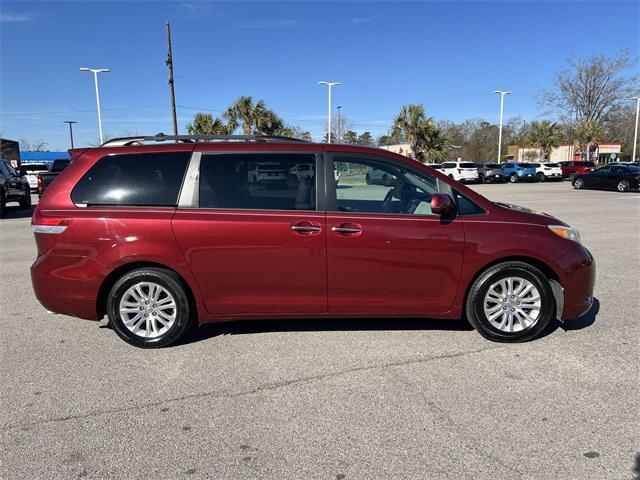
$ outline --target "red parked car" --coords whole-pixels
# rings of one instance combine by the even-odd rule
[[[317,144],[271,137],[157,137],[115,139],[98,148],[72,150],[72,163],[47,190],[31,219],[39,254],[30,271],[36,296],[49,311],[95,320],[107,315],[118,336],[139,347],[161,347],[178,341],[193,325],[231,320],[268,318],[387,317],[467,318],[483,337],[498,341],[523,341],[536,337],[554,317],[573,320],[591,308],[596,265],[575,230],[556,218],[511,205],[494,203],[430,167],[388,151],[356,146]],[[388,185],[366,184],[366,172],[379,168],[393,179]],[[258,179],[254,172],[265,170],[268,176]]]
[[[591,161],[565,161],[563,162],[559,162],[562,172],[562,178],[565,179],[567,178],[573,182],[577,174],[578,175],[585,174],[589,173],[595,169],[596,167],[595,163]]]

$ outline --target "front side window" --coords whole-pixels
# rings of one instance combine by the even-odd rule
[[[73,202],[77,204],[101,205],[138,206],[175,206],[190,156],[190,152],[170,152],[164,153],[124,154],[106,156],[97,161],[82,178],[75,187],[71,195]]]
[[[316,210],[316,160],[314,154],[258,153],[256,154],[204,154],[201,159],[199,189],[199,208],[270,210]]]
[[[335,197],[331,203],[333,211],[344,212],[386,214],[428,215],[432,214],[430,204],[432,194],[437,192],[437,179],[428,175],[415,173],[392,164],[374,160],[337,157],[333,160],[339,174],[336,184]]]

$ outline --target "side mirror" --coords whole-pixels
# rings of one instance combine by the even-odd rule
[[[445,215],[451,212],[454,208],[454,204],[452,199],[449,194],[438,193],[434,193],[431,198],[431,209],[432,213],[439,215]]]

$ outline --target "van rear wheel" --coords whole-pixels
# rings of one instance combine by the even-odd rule
[[[194,323],[194,317],[187,293],[178,276],[174,272],[160,268],[142,268],[127,273],[116,282],[111,289],[107,301],[107,311],[110,323],[117,335],[131,345],[143,348],[157,348],[167,346],[177,342],[187,333]]]
[[[506,262],[494,266],[485,271],[474,281],[469,292],[466,305],[466,315],[472,326],[484,337],[490,340],[500,342],[523,342],[537,337],[547,326],[553,318],[556,308],[555,299],[548,280],[540,270],[524,262]]]

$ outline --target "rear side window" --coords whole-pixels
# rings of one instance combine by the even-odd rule
[[[199,189],[199,208],[270,210],[316,210],[316,169],[315,154],[260,153],[261,154],[206,154],[201,158]]]
[[[72,193],[72,201],[77,204],[103,205],[144,206],[175,206],[190,156],[190,152],[168,152],[161,153],[127,154],[105,156],[92,166],[77,184]]]

